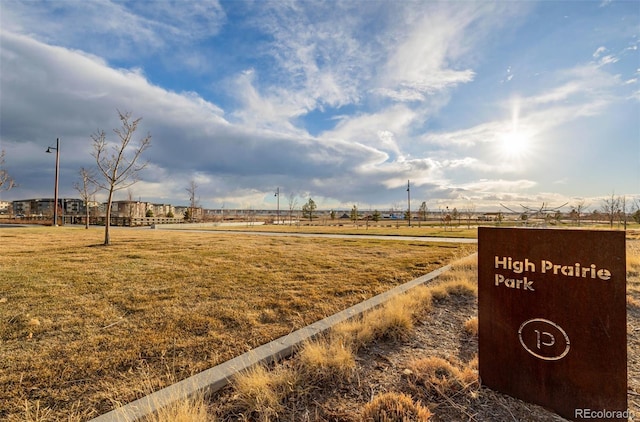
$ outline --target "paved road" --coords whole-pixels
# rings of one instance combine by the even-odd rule
[[[304,237],[327,238],[341,239],[352,238],[384,240],[418,241],[419,242],[437,242],[460,243],[465,243],[470,244],[477,243],[477,239],[461,238],[434,237],[416,236],[375,235],[331,234],[301,233],[266,232],[250,231],[226,230],[209,230],[187,229],[170,229],[173,230],[206,233],[242,234],[249,235],[267,236],[274,237]]]

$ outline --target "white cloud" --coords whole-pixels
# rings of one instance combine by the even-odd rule
[[[592,56],[595,58],[598,58],[608,50],[603,46],[599,46],[593,54]]]
[[[337,107],[358,101],[361,81],[366,80],[369,74],[373,58],[367,54],[369,47],[355,34],[358,27],[357,14],[352,12],[355,5],[336,3],[293,3],[276,2],[264,4],[269,12],[256,21],[256,25],[272,37],[273,41],[266,46],[266,51],[276,62],[278,66],[271,78],[261,75],[260,86],[268,87],[265,83],[273,82],[275,76],[281,86],[285,80],[289,88],[273,93],[284,98],[290,97],[295,93],[304,98],[297,106],[302,109],[309,109],[326,106]]]
[[[602,66],[609,64],[615,63],[619,61],[619,58],[618,58],[613,55],[605,55],[600,58],[599,63]]]
[[[125,3],[107,0],[67,0],[63,2],[22,2],[9,0],[3,4],[0,20],[4,29],[16,32],[28,32],[30,36],[42,41],[82,49],[109,59],[120,59],[138,56],[146,56],[172,46],[174,54],[177,48],[182,48],[195,39],[205,38],[217,34],[225,20],[225,15],[217,0],[206,0],[190,3],[188,8],[182,1],[169,1],[155,2],[151,8],[148,3],[129,2]]]
[[[478,181],[457,185],[457,187],[473,191],[478,191],[486,193],[490,192],[493,193],[508,193],[521,192],[536,186],[536,182],[524,179],[516,180],[492,179],[483,179]]]
[[[396,105],[383,109],[376,113],[364,114],[342,119],[333,130],[327,131],[320,136],[323,138],[336,138],[368,145],[393,154],[399,154],[402,142],[398,140],[407,134],[409,127],[416,117],[415,111],[403,105]],[[393,142],[389,136],[381,137],[380,133],[392,134]]]

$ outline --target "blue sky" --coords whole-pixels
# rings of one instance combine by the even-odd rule
[[[90,135],[100,128],[110,132],[118,125],[116,109],[142,117],[140,134],[152,133],[152,146],[144,155],[149,164],[130,192],[133,198],[160,203],[187,204],[189,181],[195,180],[201,205],[210,208],[276,208],[274,193],[280,187],[282,208],[294,194],[299,206],[311,196],[321,208],[406,209],[406,180],[411,180],[412,209],[425,200],[430,210],[448,207],[483,210],[527,206],[579,204],[595,209],[612,193],[640,201],[640,116],[639,61],[640,3],[636,1],[481,2],[373,1],[24,1],[3,0],[0,4],[0,147],[6,151],[5,167],[20,186],[2,194],[2,200],[53,196],[54,158],[44,150],[61,138],[60,196],[74,197],[79,168],[95,166]],[[130,193],[122,190],[115,199],[125,199]]]

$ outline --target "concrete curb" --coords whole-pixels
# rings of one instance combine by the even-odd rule
[[[448,265],[434,271],[353,306],[301,329],[279,338],[230,360],[123,406],[93,419],[92,422],[129,422],[137,420],[153,413],[176,402],[189,398],[198,393],[211,394],[225,387],[236,374],[249,369],[259,364],[269,364],[291,355],[301,344],[318,336],[338,324],[377,307],[385,303],[392,298],[438,277],[452,267]]]

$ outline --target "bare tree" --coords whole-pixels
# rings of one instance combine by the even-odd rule
[[[584,213],[588,205],[585,205],[585,201],[584,200],[580,200],[574,204],[570,213],[570,218],[575,221],[576,221],[578,226],[580,226],[583,213]]]
[[[95,194],[100,188],[92,182],[95,178],[95,174],[93,172],[82,167],[79,172],[80,174],[80,182],[74,182],[74,188],[79,194],[84,203],[85,209],[85,215],[86,219],[85,224],[85,228],[88,229],[89,225],[90,212],[89,203],[92,199]]]
[[[631,213],[633,219],[636,223],[640,223],[640,199],[634,199],[632,206]]]
[[[606,215],[608,220],[610,224],[610,228],[613,228],[613,223],[615,219],[619,214],[621,210],[621,201],[620,197],[615,197],[615,193],[612,193],[610,198],[608,197],[603,200],[603,203],[601,208],[604,215]]]
[[[467,228],[470,229],[471,221],[472,218],[475,213],[476,208],[475,204],[471,203],[468,203],[464,210],[464,214],[466,215],[467,219]]]
[[[353,207],[350,214],[350,218],[353,222],[357,229],[358,219],[358,209],[356,205],[353,205]]]
[[[627,228],[627,207],[626,196],[621,196],[623,197],[618,199],[620,199],[620,209],[618,213],[618,228],[619,226],[621,218],[622,220],[624,225],[624,229],[626,232]]]
[[[420,226],[420,221],[425,221],[426,223],[427,217],[428,209],[426,201],[423,201],[420,206],[419,209],[419,228]]]
[[[294,211],[297,207],[297,195],[293,192],[291,192],[287,197],[288,201],[289,215],[289,225],[293,224],[292,223],[292,216]]]
[[[149,133],[134,144],[133,137],[142,118],[132,119],[130,112],[121,112],[117,110],[122,126],[113,130],[117,137],[119,142],[109,143],[104,130],[99,130],[91,135],[94,148],[93,156],[96,160],[99,175],[93,182],[101,189],[108,192],[106,213],[104,246],[110,245],[110,235],[109,231],[111,215],[111,208],[114,192],[120,190],[129,188],[139,180],[139,173],[146,167],[147,162],[140,163],[139,160],[142,154],[151,144],[151,134]]]
[[[16,186],[15,182],[4,168],[5,159],[4,161],[5,151],[1,149],[0,154],[0,192],[9,190]]]
[[[191,180],[186,190],[189,194],[190,212],[189,214],[190,222],[194,222],[195,218],[195,214],[197,206],[197,198],[196,194],[198,186],[194,180]]]
[[[129,224],[131,227],[133,219],[134,215],[134,212],[137,211],[134,207],[134,194],[133,190],[131,188],[127,189],[127,200],[128,202],[127,207],[129,219]],[[137,209],[137,205],[136,203],[136,207]]]

